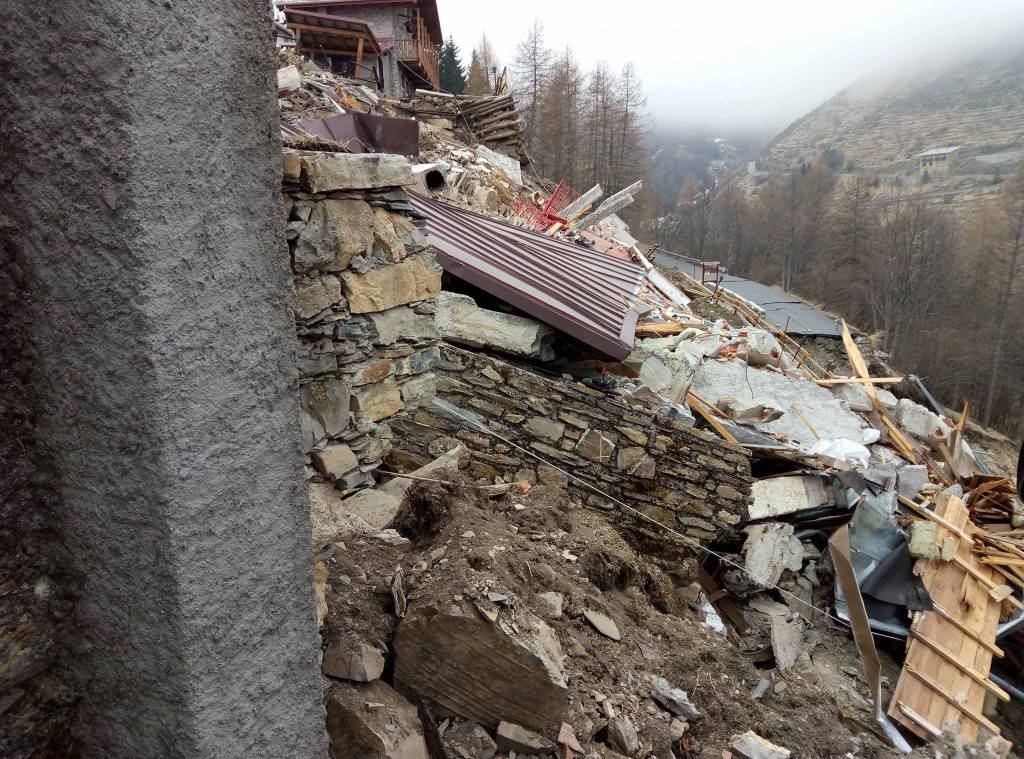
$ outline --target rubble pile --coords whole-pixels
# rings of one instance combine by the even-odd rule
[[[804,756],[894,756],[864,725],[867,721],[863,682],[838,668],[814,682],[790,671],[772,678],[704,622],[695,561],[670,542],[642,555],[600,516],[554,484],[490,498],[463,475],[447,474],[448,482],[415,482],[388,530],[339,533],[319,554],[327,613],[323,620],[325,689],[330,737],[337,755],[393,757],[656,756],[715,756],[746,732]],[[440,745],[443,754],[428,753],[427,745]]]
[[[884,756],[910,750],[906,736],[937,742],[950,727],[999,756],[1011,750],[991,703],[1011,697],[998,661],[1024,618],[1024,514],[1012,478],[989,472],[968,442],[968,409],[956,415],[914,392],[843,325],[843,341],[810,349],[767,321],[757,305],[688,277],[675,284],[653,265],[618,214],[643,189],[639,182],[606,196],[600,186],[579,193],[523,173],[514,102],[508,95],[473,100],[424,91],[401,103],[290,58],[278,73],[285,133],[309,140],[308,120],[354,111],[372,118],[414,116],[418,146],[405,158],[358,143],[314,144],[284,153],[287,235],[295,281],[304,446],[307,453],[324,638],[328,723],[334,745],[386,757],[599,756]],[[907,641],[899,662],[875,647],[873,635]],[[591,282],[559,282],[570,269]]]

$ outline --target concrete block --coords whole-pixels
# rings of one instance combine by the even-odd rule
[[[924,407],[908,399],[901,399],[898,403],[895,410],[896,421],[905,431],[932,448],[936,448],[949,439],[952,428],[943,421],[940,417]]]
[[[810,475],[793,475],[754,481],[752,488],[753,503],[749,507],[749,519],[754,520],[770,518],[835,504],[834,492],[826,478]]]

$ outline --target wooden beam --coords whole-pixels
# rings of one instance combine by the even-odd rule
[[[693,393],[687,392],[686,397],[691,407],[724,439],[728,442],[735,444],[739,441],[723,426],[714,417],[702,404]]]
[[[839,377],[835,378],[828,378],[815,380],[818,385],[826,386],[848,384],[894,384],[903,381],[904,377],[870,377],[866,378],[852,377]]]

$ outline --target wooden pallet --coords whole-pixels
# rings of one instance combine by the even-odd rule
[[[988,678],[993,656],[1002,654],[995,641],[1002,603],[991,588],[1001,585],[1001,579],[993,569],[980,563],[971,550],[971,539],[964,539],[964,535],[975,535],[979,529],[970,522],[968,508],[959,497],[941,498],[935,509],[939,519],[939,545],[947,544],[945,554],[950,560],[920,559],[915,567],[930,595],[935,609],[929,612],[917,612],[912,623],[905,664],[890,704],[889,716],[923,739],[933,740],[947,727],[955,728],[962,740],[969,742],[988,734],[999,735],[999,728],[983,714],[987,693],[1007,701],[1010,697]]]

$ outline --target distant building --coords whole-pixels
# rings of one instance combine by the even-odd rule
[[[919,173],[940,174],[949,173],[954,166],[960,146],[949,146],[929,150],[917,155]]]
[[[388,97],[400,97],[410,94],[417,88],[436,89],[440,86],[437,49],[443,39],[435,0],[286,0],[279,4],[287,25],[295,36],[297,50],[321,65],[341,74],[379,86]]]

